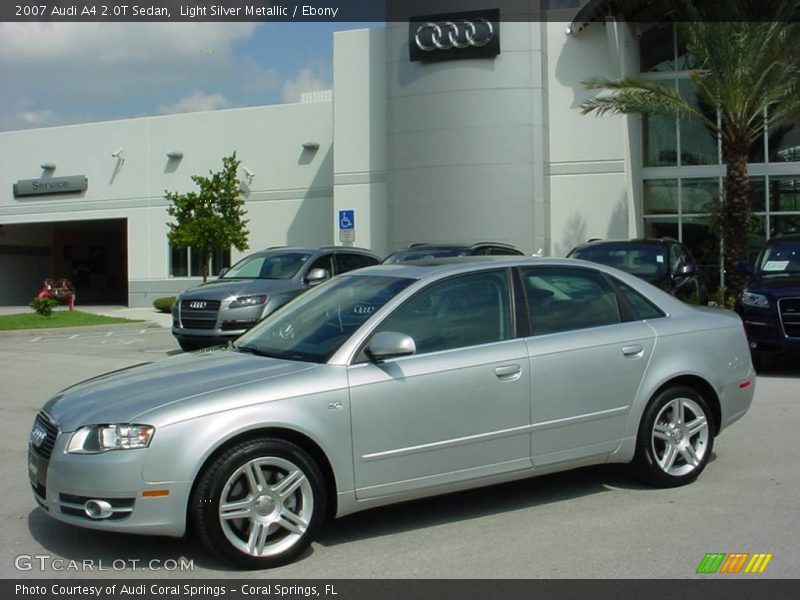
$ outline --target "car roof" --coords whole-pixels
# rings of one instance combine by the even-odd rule
[[[373,257],[378,258],[378,255],[368,249],[359,247],[347,246],[330,246],[312,247],[290,246],[274,246],[250,254],[247,256],[261,256],[269,254],[281,254],[295,252],[307,253],[311,254],[331,251],[338,252],[343,251],[366,255]]]
[[[432,243],[426,242],[410,244],[410,245],[395,252],[401,252],[419,250],[426,250],[440,248],[474,248],[486,246],[493,246],[506,248],[515,250],[519,250],[516,247],[510,244],[502,242],[480,241],[479,242],[469,243],[446,242],[442,243]]]
[[[679,243],[677,239],[664,237],[666,238],[647,238],[625,239],[596,239],[577,245],[572,251],[592,247],[597,247],[606,245],[623,246],[628,244],[633,245],[657,245],[662,246],[668,243]]]

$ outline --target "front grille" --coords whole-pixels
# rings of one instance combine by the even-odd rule
[[[182,327],[192,329],[214,329],[216,325],[217,317],[222,301],[206,300],[182,300],[180,304],[180,323]]]
[[[800,298],[783,298],[778,301],[778,308],[785,336],[792,338],[800,338]]]
[[[45,431],[46,435],[42,441],[38,446],[31,444],[34,451],[48,460],[52,453],[55,442],[58,432],[58,427],[46,413],[42,411],[36,417],[33,429],[40,428]]]
[[[90,518],[85,512],[85,503],[90,500],[103,500],[107,502],[112,506],[113,514],[104,520],[119,520],[127,518],[131,515],[134,507],[135,498],[112,498],[86,497],[67,494],[59,494],[59,501],[61,513],[76,517],[80,517],[91,521],[96,520]]]
[[[216,324],[216,319],[212,320],[191,318],[187,318],[183,317],[181,321],[184,328],[193,329],[202,329],[209,330],[214,329]]]

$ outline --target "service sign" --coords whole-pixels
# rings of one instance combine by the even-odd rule
[[[492,58],[500,54],[500,9],[486,10],[412,17],[409,21],[409,55],[411,61],[424,61],[428,62],[465,59]]]
[[[76,193],[85,191],[88,187],[88,180],[85,176],[79,175],[78,176],[54,177],[34,179],[20,180],[13,185],[14,197],[29,196],[34,196],[67,193]]]

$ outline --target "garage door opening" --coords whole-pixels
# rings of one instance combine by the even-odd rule
[[[0,246],[0,287],[4,290],[0,296],[0,305],[25,305],[37,294],[45,278],[70,280],[76,292],[77,306],[94,305],[128,305],[127,242],[127,219],[122,219],[98,220],[27,224],[11,224],[3,226],[3,241]]]

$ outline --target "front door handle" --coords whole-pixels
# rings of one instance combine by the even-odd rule
[[[634,345],[626,346],[622,348],[622,352],[625,357],[633,359],[636,358],[641,358],[643,355],[643,346],[639,344]]]
[[[495,373],[498,379],[502,381],[514,381],[520,378],[522,370],[520,365],[514,364],[516,365],[508,365],[495,368]]]

